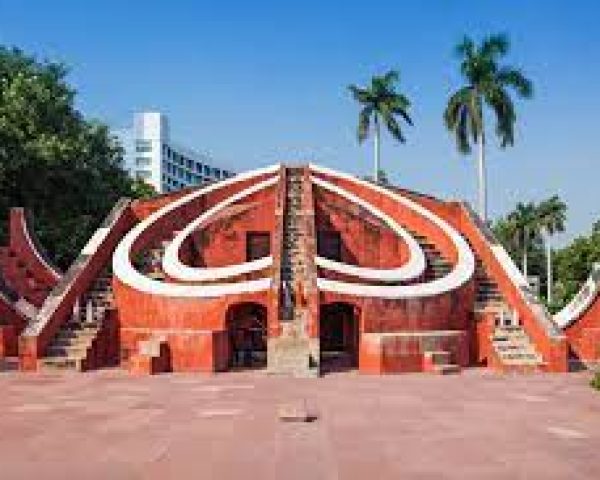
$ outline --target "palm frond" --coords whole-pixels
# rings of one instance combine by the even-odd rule
[[[475,51],[475,43],[471,38],[466,35],[464,35],[462,39],[455,47],[455,55],[459,58],[469,58],[473,56]]]
[[[390,111],[386,111],[382,116],[382,119],[387,129],[392,136],[401,143],[405,143],[405,138],[402,132],[399,124],[392,113]]]
[[[510,48],[510,42],[508,36],[504,33],[487,36],[483,40],[479,52],[480,55],[485,58],[494,59],[501,57],[507,54]]]
[[[370,127],[371,118],[373,114],[373,107],[367,106],[360,111],[359,115],[359,119],[357,131],[357,137],[360,144],[367,138],[369,133]]]
[[[460,152],[466,154],[470,152],[471,148],[469,139],[470,131],[470,107],[472,92],[472,87],[463,87],[453,94],[449,100],[444,113],[444,121],[447,129],[455,134],[457,147]]]
[[[496,133],[500,140],[500,146],[503,148],[514,145],[514,127],[516,120],[516,115],[513,103],[508,92],[499,86],[487,92],[485,96],[486,101],[495,112],[496,122]]]
[[[348,85],[348,89],[351,93],[354,99],[358,102],[362,104],[369,104],[372,100],[371,92],[367,89],[362,88],[355,85]]]
[[[510,86],[516,91],[518,95],[524,98],[531,98],[533,95],[533,86],[531,81],[518,69],[510,67],[503,67],[498,70],[496,77],[498,83],[505,86]]]
[[[469,154],[471,151],[471,145],[469,141],[469,130],[468,109],[464,105],[460,107],[458,115],[458,120],[455,131],[456,140],[458,149],[460,153],[465,154]]]
[[[567,207],[566,203],[562,201],[558,195],[554,195],[548,199],[541,202],[538,207],[538,215],[543,228],[551,235],[557,232],[563,232],[565,229],[566,215]]]
[[[390,70],[384,74],[381,78],[384,83],[389,87],[393,87],[395,83],[399,82],[400,78],[400,74],[398,70]]]

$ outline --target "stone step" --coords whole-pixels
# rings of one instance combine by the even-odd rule
[[[81,371],[84,370],[85,360],[77,357],[59,356],[54,357],[45,357],[40,360],[40,365],[42,368],[55,369],[60,369]]]
[[[46,349],[46,356],[51,357],[64,356],[76,358],[84,358],[87,354],[88,348],[89,350],[89,345],[82,343],[81,344],[77,344],[65,346],[55,345],[49,345]]]
[[[432,359],[430,360],[435,364],[449,364],[451,357],[451,353],[447,351],[428,351],[424,354]]]
[[[455,364],[453,364],[447,363],[449,364],[438,364],[434,365],[432,372],[432,373],[441,374],[439,375],[454,374],[459,373],[461,369],[459,365]]]

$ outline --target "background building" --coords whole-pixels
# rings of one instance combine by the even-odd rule
[[[201,184],[205,182],[227,178],[234,175],[232,171],[216,165],[209,156],[177,144],[171,140],[168,120],[165,114],[157,112],[143,112],[134,114],[134,119],[132,128],[116,132],[125,150],[124,159],[124,167],[132,177],[142,179],[155,188],[159,193],[163,193],[190,186]]]

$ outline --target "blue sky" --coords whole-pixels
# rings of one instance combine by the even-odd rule
[[[63,61],[71,66],[70,80],[77,87],[79,108],[115,127],[126,127],[134,110],[157,109],[169,114],[174,138],[208,152],[239,171],[279,161],[308,159],[354,173],[370,173],[372,144],[356,145],[355,130],[358,110],[345,89],[349,83],[366,83],[371,75],[393,68],[401,70],[403,91],[413,100],[414,127],[407,130],[408,143],[400,146],[385,138],[381,159],[392,180],[406,187],[446,197],[475,200],[474,158],[459,156],[442,123],[442,112],[449,93],[461,84],[452,48],[465,32],[475,37],[498,31],[510,33],[513,49],[507,61],[523,68],[535,83],[535,99],[518,103],[519,120],[516,147],[501,151],[493,143],[488,150],[491,216],[506,212],[519,200],[538,200],[557,193],[570,204],[568,232],[559,242],[589,230],[593,221],[600,218],[600,127],[597,116],[600,111],[600,7],[597,1],[517,0],[453,0],[353,2],[304,0],[295,2],[229,1],[44,1],[0,0],[0,43],[18,46],[43,58]]]

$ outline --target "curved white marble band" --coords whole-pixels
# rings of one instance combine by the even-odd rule
[[[600,293],[600,263],[594,264],[590,275],[585,283],[574,297],[563,309],[556,313],[553,317],[554,322],[563,330],[575,322],[582,314],[586,312]]]
[[[389,216],[377,208],[355,195],[342,188],[315,176],[311,176],[312,183],[345,199],[351,203],[359,206],[381,220],[404,241],[409,250],[409,261],[400,267],[391,269],[379,269],[360,267],[339,262],[319,256],[314,257],[317,266],[340,273],[353,276],[367,280],[386,282],[394,282],[416,278],[422,274],[427,266],[424,254],[419,244],[405,229]]]
[[[248,293],[267,290],[271,285],[271,278],[265,278],[240,282],[208,285],[185,285],[158,281],[145,276],[135,269],[131,262],[131,249],[138,237],[157,220],[192,201],[209,193],[245,180],[249,180],[264,175],[276,174],[281,166],[277,164],[268,167],[255,170],[203,187],[170,203],[150,215],[127,233],[117,247],[113,256],[113,273],[120,281],[134,289],[153,295],[175,297],[209,298],[230,294]]]
[[[322,290],[349,295],[395,299],[406,298],[414,298],[439,295],[456,289],[471,279],[475,270],[475,259],[470,248],[464,239],[457,231],[441,218],[417,203],[397,193],[346,174],[341,173],[330,169],[311,164],[310,168],[315,173],[346,180],[386,196],[423,217],[435,225],[451,240],[457,251],[457,262],[451,271],[444,277],[420,284],[395,286],[387,285],[370,285],[344,282],[322,278],[317,279],[318,288]]]
[[[253,261],[223,267],[205,268],[193,267],[183,264],[179,258],[179,252],[184,241],[192,232],[203,226],[216,214],[225,208],[253,194],[278,184],[279,178],[275,176],[243,190],[221,202],[206,211],[182,230],[167,247],[163,257],[162,266],[166,274],[173,278],[184,281],[213,281],[262,270],[272,265],[273,261],[271,256],[264,257]]]

